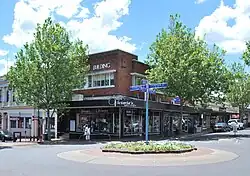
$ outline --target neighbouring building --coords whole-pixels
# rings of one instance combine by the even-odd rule
[[[1,104],[0,111],[0,130],[7,130],[11,132],[20,132],[22,137],[28,137],[26,138],[33,137],[37,137],[44,132],[45,132],[47,123],[47,119],[44,110],[39,110],[32,107],[28,106],[23,103],[18,103],[14,95],[13,90],[9,89],[8,85],[8,81],[3,77],[1,77],[0,80],[0,106]],[[57,135],[57,115],[56,112],[54,116],[51,120],[51,128],[53,132],[54,130],[55,138]]]
[[[141,80],[145,77],[145,72],[149,67],[145,64],[139,61],[136,55],[119,50],[113,50],[89,55],[90,71],[86,77],[86,84],[80,88],[74,90],[75,95],[72,102],[70,102],[70,110],[62,117],[58,127],[61,132],[69,133],[70,138],[79,138],[83,133],[83,126],[87,124],[91,127],[91,138],[98,138],[117,137],[117,138],[133,136],[140,136],[144,134],[145,124],[145,103],[143,99],[143,93],[137,92],[130,92],[129,87],[132,85],[137,85],[141,84]],[[203,130],[209,129],[214,122],[210,119],[217,119],[231,114],[225,108],[223,110],[209,108],[205,109],[186,106],[183,108],[184,118],[181,118],[180,110],[180,106],[171,103],[171,99],[164,97],[163,94],[158,93],[155,95],[150,95],[149,110],[149,135],[159,135],[170,136],[180,132],[179,126],[182,126],[182,130],[187,133],[200,132]],[[214,116],[217,118],[210,118]]]

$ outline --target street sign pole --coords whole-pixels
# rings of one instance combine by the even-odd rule
[[[148,109],[148,105],[149,91],[149,87],[148,89],[149,85],[147,83],[146,85],[146,95],[145,93],[146,97],[145,96],[146,100],[146,117],[145,121],[146,119],[145,130],[145,139],[147,145],[148,143],[148,128],[149,124]]]
[[[137,91],[144,92],[144,97],[146,109],[145,130],[145,138],[146,144],[150,143],[147,141],[149,140],[148,135],[149,119],[149,111],[148,113],[149,105],[149,94],[156,94],[156,91],[154,89],[166,88],[167,87],[167,83],[150,84],[149,85],[148,80],[142,80],[142,85],[130,86],[130,91]]]

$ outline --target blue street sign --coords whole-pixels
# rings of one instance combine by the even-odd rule
[[[150,89],[148,89],[148,91],[149,94],[156,94],[156,90]],[[142,89],[139,91],[144,92],[146,92],[147,90],[147,89]]]
[[[166,88],[167,87],[167,83],[161,83],[157,84],[149,84],[149,88]]]
[[[146,88],[146,86],[144,85],[137,85],[135,86],[130,86],[130,91],[139,91]]]
[[[173,99],[173,100],[175,104],[179,104],[180,102],[181,101],[179,96],[178,96]]]
[[[141,80],[142,85],[144,85],[148,84],[148,80],[144,79]]]

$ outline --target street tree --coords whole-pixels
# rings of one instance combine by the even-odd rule
[[[242,59],[244,63],[233,63],[231,67],[230,66],[230,71],[229,88],[227,94],[227,100],[234,106],[238,107],[239,109],[239,113],[241,118],[243,118],[245,114],[245,110],[250,104],[250,74],[246,71],[246,67],[250,67],[250,41],[246,43],[247,48],[244,52],[242,56]]]
[[[209,48],[206,42],[196,37],[194,32],[180,21],[179,15],[170,15],[170,24],[168,30],[163,29],[157,36],[150,48],[150,52],[148,56],[147,62],[150,66],[148,73],[149,80],[156,82],[167,82],[168,86],[163,92],[169,97],[179,96],[181,100],[180,104],[181,106],[181,115],[182,117],[183,106],[186,102],[192,105],[205,105],[210,102],[218,102],[224,98],[223,93],[227,87],[225,75],[227,70],[224,64],[224,59],[223,59],[225,52],[216,46]]]
[[[24,45],[24,47],[17,52],[15,65],[11,67],[7,75],[7,79],[10,83],[10,87],[15,90],[15,94],[20,102],[25,103],[38,109],[46,109],[48,121],[47,125],[48,133],[48,140],[50,140],[50,120],[55,112],[59,109],[65,108],[66,104],[72,97],[72,89],[82,87],[84,83],[84,78],[89,68],[88,63],[88,48],[86,44],[85,46],[81,40],[71,40],[66,29],[62,27],[59,23],[54,23],[50,17],[42,24],[38,24],[35,32],[33,41]]]

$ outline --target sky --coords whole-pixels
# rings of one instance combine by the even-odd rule
[[[243,51],[246,49],[245,42],[250,39],[250,0],[156,0],[58,0],[1,0],[0,5],[0,75],[5,74],[10,66],[14,64],[16,52],[21,49],[24,43],[32,41],[35,28],[37,23],[43,23],[46,18],[50,16],[57,22],[64,26],[70,33],[72,38],[80,38],[84,43],[89,45],[90,53],[100,52],[115,49],[121,49],[138,55],[140,61],[144,61],[149,53],[149,47],[156,38],[156,36],[163,28],[167,28],[169,24],[169,15],[178,13],[181,17],[181,21],[195,32],[197,36],[206,36],[204,39],[210,44],[214,43],[227,51],[227,54],[225,58],[227,63],[239,61]]]

